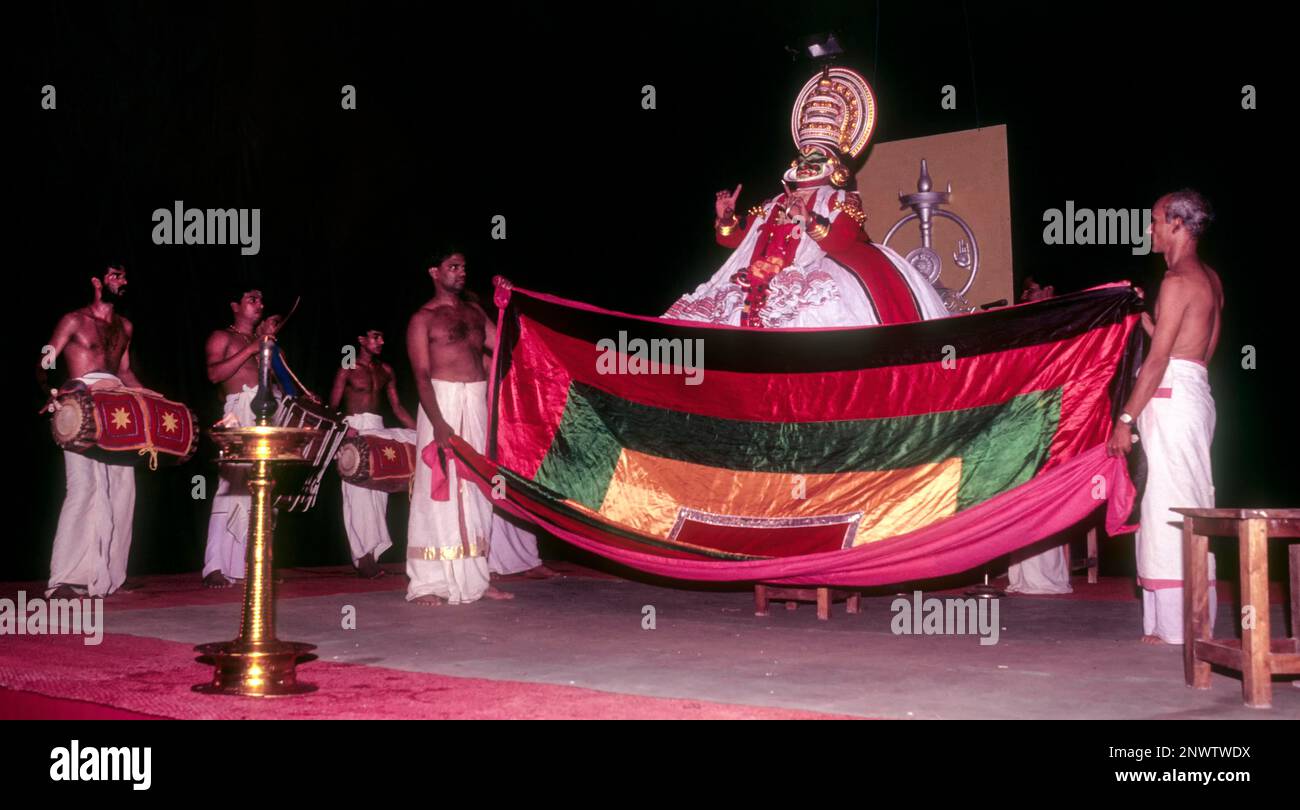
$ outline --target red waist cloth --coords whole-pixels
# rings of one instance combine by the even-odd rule
[[[449,478],[446,472],[446,461],[445,452],[435,442],[431,442],[421,450],[421,459],[431,470],[431,487],[430,498],[435,501],[450,501],[450,493]]]

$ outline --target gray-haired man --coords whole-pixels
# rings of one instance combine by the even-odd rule
[[[1214,216],[1206,199],[1196,191],[1184,190],[1160,197],[1153,209],[1150,229],[1153,251],[1164,255],[1167,267],[1155,307],[1154,323],[1144,317],[1143,326],[1151,335],[1151,345],[1132,392],[1116,422],[1107,449],[1112,455],[1127,453],[1132,446],[1132,427],[1136,423],[1148,463],[1148,479],[1141,507],[1141,521],[1136,540],[1138,578],[1143,590],[1144,643],[1183,644],[1183,573],[1180,516],[1170,510],[1175,507],[1213,508],[1214,500],[1210,453],[1215,423],[1215,408],[1208,381],[1208,365],[1219,340],[1224,297],[1219,275],[1196,256],[1199,239]],[[1215,593],[1210,588],[1211,622],[1214,615]],[[1214,558],[1209,559],[1209,577],[1214,580]]]

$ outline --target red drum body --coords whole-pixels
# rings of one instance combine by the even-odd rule
[[[347,483],[357,486],[391,493],[408,491],[414,471],[416,445],[378,436],[362,435],[344,439],[336,455],[336,465],[341,478]]]
[[[57,395],[59,407],[52,416],[51,429],[54,440],[64,450],[83,454],[105,463],[131,465],[147,460],[151,470],[162,464],[179,464],[189,459],[198,447],[197,417],[187,406],[150,393],[124,388],[109,389],[80,389]]]

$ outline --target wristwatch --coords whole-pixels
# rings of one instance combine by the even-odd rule
[[[1127,424],[1132,424],[1135,418],[1126,412],[1122,412],[1118,418],[1120,422]]]

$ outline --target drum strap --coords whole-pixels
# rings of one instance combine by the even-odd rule
[[[146,445],[138,450],[138,455],[149,455],[149,468],[152,472],[157,470],[157,451],[152,443],[148,438],[151,434],[149,420],[149,410],[140,389],[126,388],[126,392],[132,395],[139,406],[143,421],[143,432],[146,438]]]

